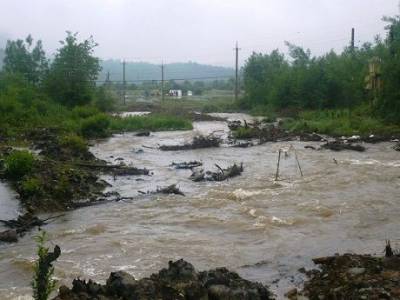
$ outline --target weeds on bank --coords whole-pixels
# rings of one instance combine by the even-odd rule
[[[54,252],[49,252],[49,248],[46,247],[47,235],[45,231],[40,231],[38,235],[35,238],[37,245],[37,251],[38,259],[34,265],[34,274],[32,282],[33,296],[34,300],[47,300],[52,292],[55,291],[56,281],[53,277],[54,273],[54,268],[53,264],[58,258],[61,254],[61,250],[59,246],[55,245]]]

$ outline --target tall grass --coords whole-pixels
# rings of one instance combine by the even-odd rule
[[[112,117],[110,120],[110,129],[113,131],[128,131],[149,130],[153,131],[172,130],[189,130],[193,128],[192,124],[189,120],[182,117],[170,115],[152,114],[151,115],[141,116],[117,117]]]
[[[343,135],[347,136],[352,135],[362,135],[379,134],[383,135],[400,134],[400,127],[392,124],[386,124],[380,119],[372,117],[365,113],[364,109],[360,108],[352,111],[346,110],[334,110],[308,111],[300,112],[298,117],[295,119],[289,119],[285,121],[283,126],[287,129],[297,132],[313,132],[338,136]]]

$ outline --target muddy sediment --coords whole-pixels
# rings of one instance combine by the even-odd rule
[[[400,257],[396,256],[386,257],[376,257],[368,255],[348,254],[317,258],[312,261],[321,268],[308,271],[305,272],[309,278],[305,283],[303,288],[298,292],[296,288],[290,291],[285,295],[290,299],[362,299],[400,299]]]

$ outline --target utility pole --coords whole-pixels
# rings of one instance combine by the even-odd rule
[[[235,101],[238,101],[239,91],[239,69],[238,71],[239,65],[239,53],[238,42],[236,42],[236,47],[234,48],[235,52]]]
[[[126,63],[124,59],[122,64],[123,66],[123,90],[122,94],[124,106],[126,103],[126,73],[125,71],[126,67]]]
[[[107,71],[105,83],[107,86],[110,84],[110,73],[111,72]]]
[[[355,46],[355,30],[356,29],[352,28],[351,33],[351,42],[350,47],[352,52],[354,52]]]
[[[164,93],[165,95],[164,86],[164,64],[162,60],[161,69],[161,82],[162,86],[161,87],[162,100],[164,103]]]

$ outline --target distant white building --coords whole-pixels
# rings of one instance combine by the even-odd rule
[[[168,94],[169,96],[178,98],[182,98],[182,90],[170,90]]]
[[[188,97],[193,96],[193,92],[189,90],[187,92],[187,96],[190,96]]]

